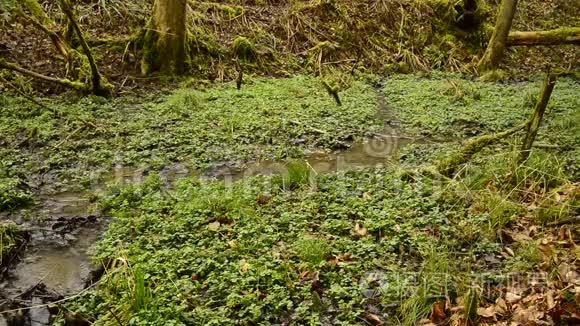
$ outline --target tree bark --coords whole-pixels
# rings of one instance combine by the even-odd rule
[[[63,11],[71,23],[73,28],[79,39],[82,48],[88,60],[91,71],[91,76],[92,90],[93,94],[106,97],[110,96],[110,86],[105,82],[103,83],[100,73],[93,57],[91,51],[75,18],[70,0],[61,0],[61,6]]]
[[[546,77],[544,82],[542,91],[534,110],[534,112],[527,123],[525,130],[526,132],[520,152],[520,163],[527,160],[541,124],[544,114],[552,93],[555,87],[558,75],[549,73]]]
[[[580,45],[580,27],[571,27],[569,28],[561,28],[549,31],[525,32],[518,31],[510,33],[507,40],[507,46],[525,46],[546,45],[573,44]]]
[[[186,0],[155,0],[152,16],[148,24],[143,47],[142,74],[149,74],[156,71],[167,74],[182,74],[185,70],[185,63],[187,54],[186,47]]]
[[[496,69],[503,58],[507,39],[511,28],[517,5],[518,0],[502,0],[497,18],[494,32],[483,57],[479,64],[478,69],[481,72]]]

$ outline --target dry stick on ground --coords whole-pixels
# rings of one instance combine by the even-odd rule
[[[562,220],[549,223],[548,226],[560,226],[568,224],[580,224],[580,216],[575,216],[573,217],[572,217]]]
[[[19,308],[0,311],[0,316],[15,312],[25,311],[28,310],[42,308],[47,307],[68,301],[75,298],[79,297],[91,289],[97,286],[101,282],[96,282],[73,295],[69,296],[62,299],[47,303]]]
[[[41,80],[64,86],[75,89],[76,90],[85,92],[89,90],[89,86],[81,82],[71,81],[68,79],[62,79],[46,76],[27,69],[21,67],[13,63],[8,62],[0,57],[0,69],[6,69],[18,72],[22,74],[30,76],[35,78]]]
[[[555,87],[558,76],[557,74],[548,73],[545,79],[540,97],[537,102],[533,113],[530,119],[526,125],[526,134],[521,148],[519,162],[523,162],[528,159],[533,143],[534,142],[543,118],[544,114],[552,93]]]
[[[506,46],[524,46],[547,45],[570,44],[580,45],[580,27],[568,27],[547,31],[518,31],[510,33],[507,39]]]
[[[63,11],[69,20],[79,39],[82,48],[88,60],[91,71],[91,75],[92,89],[93,94],[100,96],[110,96],[110,87],[107,83],[103,81],[95,62],[94,58],[89,47],[77,22],[73,12],[72,5],[69,0],[60,0],[61,6]]]

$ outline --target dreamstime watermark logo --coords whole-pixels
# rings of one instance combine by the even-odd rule
[[[385,306],[397,306],[414,294],[421,294],[426,300],[446,298],[464,294],[457,291],[472,289],[476,289],[481,297],[496,297],[498,289],[535,288],[536,293],[548,290],[549,275],[543,272],[529,273],[510,273],[504,274],[482,273],[435,273],[388,271],[375,270],[366,273],[361,277],[358,283],[360,291],[364,298],[371,300],[379,299]]]
[[[183,162],[167,165],[157,171],[146,165],[135,167],[116,164],[112,172],[104,178],[105,184],[117,184],[124,185],[142,183],[148,174],[156,173],[161,180],[162,185],[169,187],[177,180],[186,177],[195,177],[206,181],[215,180],[224,182],[227,189],[233,189],[235,184],[241,180],[256,176],[274,176],[291,177],[293,173],[295,178],[296,171],[291,167],[290,162],[302,162],[307,169],[309,183],[312,188],[316,188],[316,179],[318,175],[368,168],[380,168],[392,163],[401,147],[415,142],[418,140],[398,135],[397,131],[385,130],[361,141],[350,144],[342,144],[345,148],[332,153],[315,153],[307,154],[303,159],[278,161],[270,160],[242,164],[241,167],[234,164],[215,164],[204,170],[190,168],[195,165]],[[444,184],[443,180],[434,177],[428,178],[420,178],[415,175],[402,173],[401,178],[386,178],[380,173],[370,173],[366,176],[373,179],[368,181],[390,189],[408,187],[420,188],[424,192],[437,196],[441,191]],[[270,178],[263,181],[262,192],[269,192],[280,185]],[[116,158],[116,162],[123,162],[124,153],[119,153]],[[153,157],[150,161],[163,161]],[[396,168],[389,173],[397,173]],[[103,187],[101,183],[95,187]]]

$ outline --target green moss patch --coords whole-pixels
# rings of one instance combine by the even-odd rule
[[[14,223],[4,221],[0,221],[0,267],[3,267],[8,264],[11,258],[15,253],[20,245],[25,241],[25,236],[24,232],[19,229]]]
[[[19,180],[11,178],[0,178],[0,210],[9,210],[19,208],[31,204],[33,200],[31,195],[28,191],[22,190],[19,186]]]

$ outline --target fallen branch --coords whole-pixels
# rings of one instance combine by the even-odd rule
[[[560,226],[570,224],[576,224],[580,223],[580,216],[576,216],[574,217],[569,218],[559,221],[557,221],[549,223],[548,226]]]
[[[55,115],[59,112],[55,109],[49,107],[38,101],[31,96],[23,92],[17,87],[4,78],[0,76],[0,80],[2,81],[14,90],[14,91],[27,100],[43,109],[46,109],[53,112]]]
[[[542,90],[531,117],[526,125],[526,134],[524,138],[520,152],[519,163],[523,162],[527,160],[539,129],[546,109],[557,80],[558,76],[557,74],[548,73],[545,79]]]
[[[110,46],[117,45],[124,45],[128,43],[136,42],[141,36],[142,32],[140,32],[135,34],[127,36],[115,37],[90,38],[86,40],[89,46],[97,46],[106,45]]]
[[[523,130],[529,124],[526,122],[508,130],[498,133],[490,135],[485,135],[472,139],[459,151],[440,161],[436,165],[436,170],[441,174],[447,176],[453,175],[457,167],[468,162],[472,157],[486,147],[492,145],[505,138],[512,135],[517,132]]]
[[[82,48],[88,60],[91,71],[91,75],[92,91],[95,95],[108,97],[111,93],[111,86],[105,81],[103,84],[102,78],[99,72],[98,68],[92,55],[91,51],[77,22],[73,12],[72,7],[70,0],[61,0],[61,8],[67,17],[79,39]]]
[[[580,27],[569,27],[567,28],[562,28],[546,31],[521,31],[511,32],[508,37],[506,42],[507,46],[525,46],[548,45],[573,44],[580,45]]]
[[[61,36],[55,32],[50,28],[44,24],[39,20],[33,16],[30,16],[21,11],[17,11],[18,15],[45,33],[49,38],[57,50],[63,57],[66,62],[70,62],[70,52],[69,48],[67,44]]]
[[[282,119],[285,121],[291,124],[293,124],[304,128],[314,133],[323,134],[327,134],[327,132],[323,130],[319,129],[309,126],[307,126],[302,123],[295,120],[288,120]]]
[[[0,311],[0,315],[5,315],[11,313],[29,310],[42,308],[47,307],[65,302],[73,299],[79,297],[98,285],[101,282],[97,282],[87,287],[73,295],[66,297],[62,299],[46,303],[19,308]]]
[[[545,149],[565,149],[568,147],[566,146],[552,144],[536,143],[533,146],[533,147]]]
[[[0,59],[0,69],[6,69],[18,72],[25,75],[30,76],[37,79],[56,84],[75,89],[75,90],[85,92],[89,90],[89,86],[83,83],[69,80],[70,79],[63,79],[55,78],[43,75],[19,66],[13,63],[8,62],[1,58]]]

